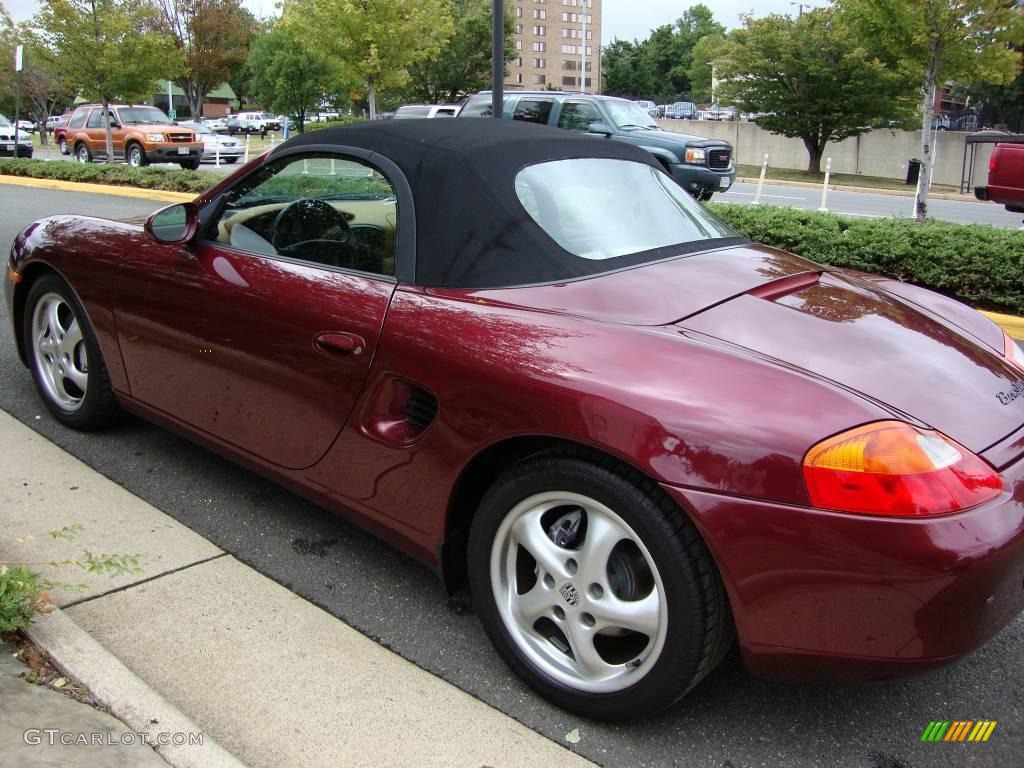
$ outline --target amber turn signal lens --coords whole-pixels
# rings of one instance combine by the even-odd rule
[[[812,505],[818,508],[872,515],[921,516],[962,511],[981,504],[997,496],[1003,489],[1002,479],[989,465],[967,449],[937,431],[919,429],[903,422],[885,421],[862,426],[827,439],[813,447],[804,458],[803,473]]]

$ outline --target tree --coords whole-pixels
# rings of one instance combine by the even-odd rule
[[[447,0],[448,10],[454,24],[454,33],[442,49],[432,57],[413,63],[408,67],[409,83],[406,92],[410,99],[430,103],[454,102],[464,95],[489,87],[491,78],[492,50],[492,0]],[[506,64],[516,56],[513,36],[514,22],[510,13],[506,13],[504,56]]]
[[[679,46],[684,58],[678,63],[685,69],[689,69],[693,63],[692,53],[694,48],[701,39],[711,35],[725,37],[727,30],[723,25],[714,20],[712,11],[702,3],[688,8],[676,22],[676,33],[679,39]]]
[[[252,14],[241,6],[241,0],[159,0],[162,14],[161,29],[172,38],[184,57],[185,66],[175,83],[182,89],[188,102],[193,120],[202,116],[202,105],[207,94],[226,81],[245,64],[251,40],[258,24]]]
[[[691,57],[691,64],[687,72],[691,87],[691,93],[693,101],[713,101],[712,89],[713,71],[712,63],[723,55],[727,47],[727,38],[720,34],[710,34],[700,39],[693,47]]]
[[[297,36],[307,44],[316,47],[338,63],[343,74],[353,82],[365,85],[368,97],[371,119],[376,119],[376,92],[378,88],[394,88],[404,85],[408,79],[408,68],[417,62],[429,59],[439,52],[453,34],[454,29],[447,0],[284,0],[283,22],[294,26]]]
[[[307,114],[318,106],[337,78],[337,71],[326,55],[314,48],[305,45],[297,38],[293,29],[278,23],[268,32],[256,37],[249,55],[246,67],[251,92],[265,108],[283,113],[296,115],[298,132],[303,133]]]
[[[1019,9],[1006,0],[839,0],[837,7],[860,37],[894,65],[899,64],[916,75],[919,86],[922,127],[921,169],[915,200],[915,219],[927,219],[927,201],[931,175],[931,132],[937,86],[951,80],[1000,84],[1010,83],[1020,70],[1021,53],[1012,46],[1024,44],[1024,19]]]
[[[106,119],[106,155],[108,164],[114,161],[108,106],[113,99],[152,98],[154,80],[161,76],[174,77],[180,72],[183,62],[171,39],[153,31],[158,21],[157,10],[140,0],[42,0],[40,12],[31,23],[43,41],[54,65],[72,87],[86,98],[102,102]]]
[[[646,99],[652,97],[659,91],[651,62],[644,55],[644,44],[619,40],[614,40],[602,51],[602,81],[605,93],[632,99]]]
[[[732,32],[727,53],[719,62],[718,72],[721,100],[735,104],[744,111],[768,113],[756,122],[770,131],[802,140],[809,154],[808,172],[819,174],[821,157],[828,142],[837,141],[866,132],[874,122],[901,119],[910,107],[907,99],[908,83],[902,74],[891,69],[851,41],[848,31],[840,26],[833,11],[828,8],[804,12],[797,20],[777,14],[758,19],[743,17],[744,27]]]

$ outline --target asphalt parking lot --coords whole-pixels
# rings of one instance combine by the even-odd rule
[[[783,684],[760,680],[746,673],[735,654],[673,710],[642,722],[610,725],[581,719],[548,705],[513,677],[493,652],[464,595],[449,599],[430,572],[361,531],[273,484],[157,427],[132,418],[115,428],[96,434],[74,433],[54,423],[36,396],[29,373],[16,358],[5,306],[0,309],[0,407],[90,465],[255,568],[394,651],[556,741],[578,727],[581,738],[575,751],[606,766],[706,766],[710,768],[840,766],[847,768],[918,768],[936,766],[1019,766],[1024,749],[1024,617],[1020,617],[978,653],[949,668],[918,679],[871,686],[837,687]],[[74,194],[0,185],[0,241],[5,251],[17,232],[35,218],[60,211],[125,217],[150,212],[162,204],[124,198]],[[998,720],[998,726],[987,743],[922,743],[919,738],[930,720]],[[4,445],[0,453],[18,448]]]

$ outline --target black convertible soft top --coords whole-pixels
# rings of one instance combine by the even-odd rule
[[[547,161],[583,157],[623,159],[659,167],[653,156],[635,146],[519,121],[456,118],[369,122],[313,131],[289,140],[282,148],[329,144],[361,148],[378,153],[395,163],[407,178],[414,198],[417,236],[416,283],[432,287],[481,288],[536,284],[589,276],[671,255],[647,252],[598,261],[579,258],[564,250],[532,220],[517,198],[514,178],[522,168]]]

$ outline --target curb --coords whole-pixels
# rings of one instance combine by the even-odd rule
[[[0,175],[0,184],[64,191],[110,195],[166,202],[189,202],[195,200],[200,193],[183,193],[168,191],[143,189],[132,187],[64,181],[60,180],[4,175]]]
[[[839,185],[830,183],[829,191],[852,192],[907,197],[914,197],[915,191],[886,188],[879,188]],[[973,195],[962,194],[949,192],[929,192],[929,200],[947,200],[980,203]],[[777,180],[766,177],[763,183],[778,186],[785,186],[821,189],[823,182],[806,182],[790,180]],[[759,177],[737,177],[735,183],[758,184]]]
[[[136,733],[201,733],[199,727],[137,676],[57,607],[50,615],[38,615],[25,631],[29,638],[46,652],[60,669],[86,686],[98,701]],[[247,768],[244,764],[215,742],[209,734],[203,733],[202,745],[152,744],[153,748],[163,759],[176,768]]]

